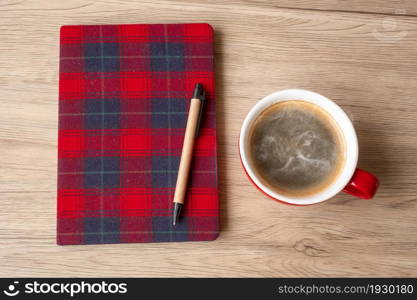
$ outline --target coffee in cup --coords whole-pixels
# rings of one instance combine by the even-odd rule
[[[363,199],[369,199],[373,197],[379,185],[378,179],[372,174],[357,167],[358,157],[358,142],[355,130],[348,116],[335,102],[324,96],[311,91],[300,89],[287,89],[270,94],[259,101],[248,113],[243,122],[239,137],[239,152],[242,165],[252,183],[260,190],[275,200],[289,204],[305,206],[325,201],[342,191]]]
[[[345,141],[341,130],[336,122],[329,113],[317,105],[300,100],[291,100],[277,103],[263,110],[254,121],[249,132],[249,158],[257,175],[264,184],[279,194],[290,196],[308,196],[324,190],[336,180],[342,169],[345,161]]]

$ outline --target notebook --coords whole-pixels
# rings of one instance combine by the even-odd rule
[[[219,232],[219,204],[218,199],[216,122],[214,89],[213,30],[209,24],[131,24],[127,25],[98,25],[62,26],[60,33],[59,113],[58,146],[57,233],[57,243],[61,245],[78,244],[202,241],[215,239]],[[178,224],[172,227],[172,205],[190,98],[197,82],[203,83],[207,96],[199,137],[196,141],[185,206]]]

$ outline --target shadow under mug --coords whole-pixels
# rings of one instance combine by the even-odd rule
[[[322,202],[331,198],[342,191],[363,199],[369,199],[373,197],[378,187],[379,183],[378,179],[370,173],[357,168],[358,154],[358,142],[356,133],[351,121],[343,110],[335,103],[329,99],[317,93],[311,91],[299,89],[287,89],[270,94],[258,102],[249,112],[244,121],[240,132],[239,143],[239,152],[242,165],[253,184],[264,193],[275,200],[289,204],[300,205],[308,205]],[[317,105],[330,114],[339,126],[346,142],[346,158],[344,166],[335,180],[335,181],[323,190],[315,194],[302,197],[293,197],[286,195],[281,195],[264,184],[256,174],[248,158],[249,154],[248,135],[252,124],[261,113],[270,106],[280,102],[290,101],[288,100],[300,100]]]

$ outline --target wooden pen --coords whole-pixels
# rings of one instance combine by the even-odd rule
[[[189,174],[192,160],[194,143],[198,135],[202,112],[205,100],[205,92],[201,83],[197,83],[194,89],[193,96],[190,102],[189,110],[184,139],[181,156],[173,202],[174,202],[173,215],[173,225],[175,226],[178,221],[185,199]]]

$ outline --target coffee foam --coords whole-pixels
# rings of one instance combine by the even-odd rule
[[[263,111],[253,123],[249,135],[249,142],[247,146],[249,150],[251,163],[262,182],[278,193],[289,196],[307,196],[319,192],[335,181],[344,164],[345,158],[345,145],[343,136],[339,127],[330,115],[318,106],[301,100],[292,100],[275,104]]]

